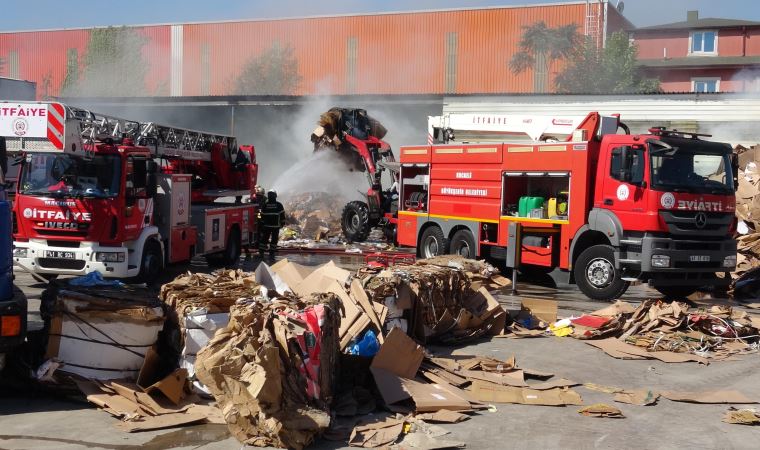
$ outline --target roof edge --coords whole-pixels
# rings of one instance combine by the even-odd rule
[[[18,30],[0,31],[0,35],[10,34],[89,30],[113,27],[142,28],[179,25],[202,25],[236,23],[261,22],[339,18],[348,17],[361,17],[391,15],[419,14],[452,12],[528,8],[552,6],[569,6],[581,4],[585,4],[586,0],[571,0],[569,1],[560,1],[518,5],[503,5],[476,7],[433,9],[401,11],[392,11],[361,13],[331,14],[304,16],[240,19],[235,19],[211,21],[169,22],[148,24],[114,25],[93,26],[89,27],[57,28]]]

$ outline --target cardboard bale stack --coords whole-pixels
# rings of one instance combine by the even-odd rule
[[[162,286],[159,296],[167,311],[168,324],[167,329],[172,336],[170,340],[180,367],[186,369],[197,392],[209,393],[196,379],[194,366],[197,352],[207,344],[217,330],[227,325],[230,308],[238,299],[257,297],[260,293],[260,287],[253,274],[243,272],[239,270],[223,270],[213,274],[187,273],[179,276],[172,281]]]
[[[459,342],[487,335],[502,334],[507,318],[507,314],[485,287],[498,288],[508,285],[509,281],[498,275],[498,270],[485,263],[451,256],[418,261],[412,265],[404,265],[378,271],[367,268],[358,275],[368,297],[375,303],[383,304],[390,311],[381,331],[386,332],[397,326],[419,341]]]
[[[136,378],[143,364],[146,353],[155,344],[164,325],[164,313],[158,301],[141,289],[127,289],[123,288],[62,286],[52,285],[43,294],[43,308],[49,308],[45,313],[50,315],[50,328],[45,359],[61,366],[61,371],[87,378],[97,379]]]
[[[350,135],[361,140],[365,140],[371,136],[381,140],[387,133],[387,129],[378,121],[368,115],[366,111],[361,109],[339,108],[335,107],[322,114],[319,119],[317,128],[313,131],[310,138],[313,144],[315,152],[325,149],[336,151],[338,155],[347,165],[349,170],[366,171],[364,161],[350,143],[346,142],[345,135]]]
[[[732,294],[738,298],[757,298],[760,294],[760,145],[756,145],[749,148],[737,146],[735,150],[738,155],[739,165],[738,188],[736,194],[736,215],[739,222],[737,229],[738,239],[737,269],[732,274]]]
[[[302,299],[294,296],[269,301],[260,297],[240,302],[232,306],[230,322],[198,354],[196,369],[199,378],[212,392],[233,435],[244,444],[300,449],[311,443],[316,435],[328,427],[330,422],[329,407],[332,400],[338,350],[338,303],[334,294],[315,294]]]

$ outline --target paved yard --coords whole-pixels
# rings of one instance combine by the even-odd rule
[[[625,419],[601,419],[581,416],[576,411],[579,407],[552,407],[498,404],[495,412],[481,412],[463,423],[443,426],[452,433],[445,439],[465,441],[468,449],[509,448],[757,448],[760,428],[721,423],[721,418],[728,405],[705,405],[676,403],[662,398],[655,406],[638,406],[612,403],[612,395],[577,387],[585,404],[604,402],[619,407],[625,415]],[[617,387],[687,390],[736,389],[754,399],[760,400],[760,385],[757,381],[760,355],[743,356],[741,361],[717,362],[705,367],[694,363],[668,364],[657,361],[627,361],[613,359],[599,350],[571,338],[539,338],[522,340],[496,339],[465,346],[428,348],[439,354],[481,354],[505,359],[514,354],[520,366],[554,373],[581,383],[588,382]],[[0,449],[32,449],[45,448],[68,449],[194,448],[215,449],[238,449],[240,444],[229,436],[224,426],[203,425],[181,429],[128,434],[113,429],[114,419],[83,402],[57,397],[32,389],[0,389]],[[526,283],[520,286],[522,296],[558,299],[561,314],[593,311],[604,304],[586,300],[574,287],[548,288]],[[17,284],[28,296],[34,309],[42,286],[26,275],[18,275]],[[656,294],[639,285],[629,291],[625,300],[636,302]],[[498,298],[507,309],[519,308],[519,299],[503,294]],[[320,441],[314,448],[340,448],[335,442]]]

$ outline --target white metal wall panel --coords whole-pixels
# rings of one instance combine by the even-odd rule
[[[171,87],[170,91],[172,96],[183,96],[183,88],[182,84],[183,78],[183,53],[184,49],[183,42],[183,25],[171,25],[171,65],[170,69]]]
[[[597,111],[603,115],[620,114],[622,121],[631,125],[634,132],[643,132],[650,126],[668,126],[691,132],[695,131],[711,134],[717,139],[733,143],[760,143],[760,98],[731,94],[722,94],[702,96],[696,94],[685,96],[657,95],[653,96],[500,96],[444,97],[443,114],[482,114],[572,116],[584,115],[592,111]]]

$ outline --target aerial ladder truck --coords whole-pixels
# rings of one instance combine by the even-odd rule
[[[0,103],[0,137],[4,138],[8,152],[15,155],[20,168],[13,209],[13,263],[39,277],[53,278],[59,275],[82,275],[96,270],[105,277],[134,279],[148,282],[154,280],[166,265],[190,260],[194,255],[204,255],[211,264],[234,265],[240,257],[241,249],[252,241],[256,225],[256,205],[240,201],[254,192],[258,170],[254,146],[238,146],[235,137],[98,114],[88,110],[53,102],[49,103]]]

